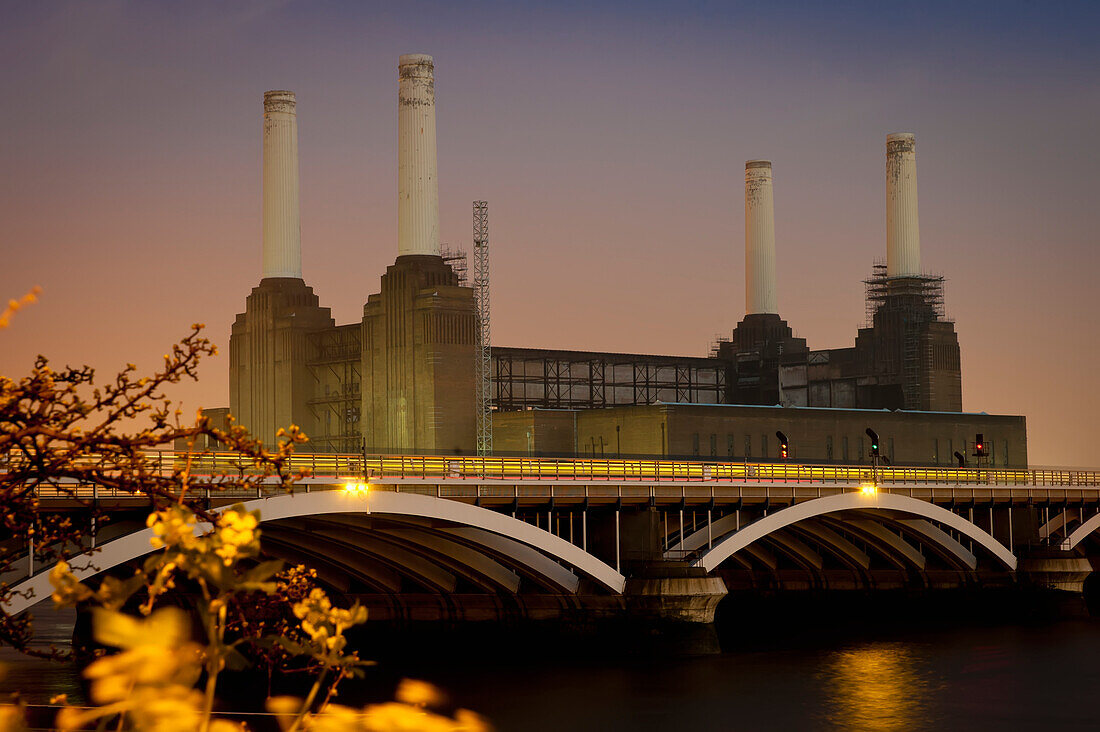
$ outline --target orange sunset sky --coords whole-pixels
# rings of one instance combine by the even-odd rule
[[[1100,197],[1097,121],[1100,117],[1100,10],[1091,3],[930,3],[915,7],[876,3],[599,3],[9,2],[0,4],[0,292],[5,300],[40,284],[42,297],[0,335],[0,373],[18,378],[41,352],[57,363],[91,363],[107,375],[131,360],[149,369],[192,322],[204,322],[223,354],[205,363],[200,380],[174,392],[188,408],[228,405],[227,347],[230,324],[260,276],[261,115],[264,90],[289,88],[298,94],[304,277],[341,324],[354,320],[396,253],[397,57],[419,51],[435,56],[442,239],[453,247],[470,248],[470,201],[484,197],[491,206],[493,344],[704,356],[716,335],[728,334],[743,314],[743,163],[763,157],[774,161],[780,313],[811,348],[848,347],[864,317],[862,280],[885,251],[884,162],[887,133],[916,132],[923,267],[947,277],[946,303],[962,345],[964,410],[1027,415],[1032,464],[1100,466],[1098,384]]]

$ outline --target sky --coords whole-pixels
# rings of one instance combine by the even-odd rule
[[[172,392],[188,409],[228,405],[228,330],[261,275],[261,130],[263,91],[288,88],[298,94],[303,275],[340,324],[354,321],[396,254],[397,58],[402,53],[431,53],[435,57],[442,239],[454,248],[471,249],[471,200],[490,201],[493,345],[700,355],[744,313],[743,161],[760,157],[774,161],[779,312],[812,348],[850,347],[864,318],[863,279],[885,254],[885,136],[892,132],[916,132],[923,268],[946,277],[946,306],[962,345],[963,410],[1026,415],[1032,464],[1100,467],[1100,291],[1096,283],[1100,262],[1100,5],[1087,2],[554,2],[0,2],[0,299],[17,297],[37,284],[43,293],[0,337],[0,373],[17,378],[40,352],[57,364],[92,364],[105,377],[132,361],[149,370],[193,322],[202,322],[222,353],[202,366],[200,381]]]

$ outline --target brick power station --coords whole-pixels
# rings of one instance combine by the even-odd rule
[[[501,454],[548,455],[568,454],[693,456],[742,460],[776,459],[775,431],[788,435],[791,459],[859,463],[868,459],[863,430],[870,426],[883,436],[885,457],[898,464],[950,465],[967,452],[976,433],[983,433],[994,465],[1027,466],[1026,427],[1024,417],[962,413],[959,340],[944,311],[943,279],[921,271],[914,134],[904,133],[886,137],[887,257],[866,279],[867,321],[849,348],[811,350],[781,317],[777,309],[772,164],[756,159],[746,163],[745,218],[746,311],[729,338],[718,341],[708,358],[492,346],[489,370],[493,446]],[[440,247],[433,59],[416,53],[399,58],[398,256],[365,302],[362,321],[339,326],[302,277],[298,190],[297,109],[293,92],[265,93],[263,139],[263,275],[233,325],[230,343],[230,412],[259,438],[271,443],[280,427],[297,424],[312,438],[306,449],[329,452],[473,454],[477,448],[478,307],[475,292]]]

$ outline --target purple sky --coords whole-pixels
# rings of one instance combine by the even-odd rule
[[[424,52],[435,55],[443,241],[469,248],[471,199],[490,201],[494,344],[701,355],[743,312],[743,162],[756,157],[774,161],[780,312],[812,348],[850,346],[863,316],[862,279],[885,253],[884,151],[887,132],[917,133],[923,266],[948,278],[946,301],[962,344],[964,409],[1027,415],[1032,463],[1100,466],[1098,380],[1100,202],[1098,128],[1100,110],[1100,7],[1090,3],[891,4],[745,3],[177,3],[8,2],[0,9],[0,297],[14,297],[39,284],[43,297],[0,336],[0,374],[21,375],[40,351],[59,363],[90,363],[109,373],[130,360],[148,367],[197,320],[224,352],[205,366],[202,381],[177,392],[189,407],[226,405],[229,325],[260,276],[260,138],[263,91],[286,87],[299,97],[304,275],[341,323],[355,320],[396,252],[396,66],[399,53]]]

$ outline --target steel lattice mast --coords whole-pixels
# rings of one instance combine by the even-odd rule
[[[475,396],[477,404],[477,455],[492,455],[491,389],[492,385],[491,367],[490,326],[488,212],[486,201],[473,201],[474,286],[476,298],[477,330],[477,359],[475,379]]]

